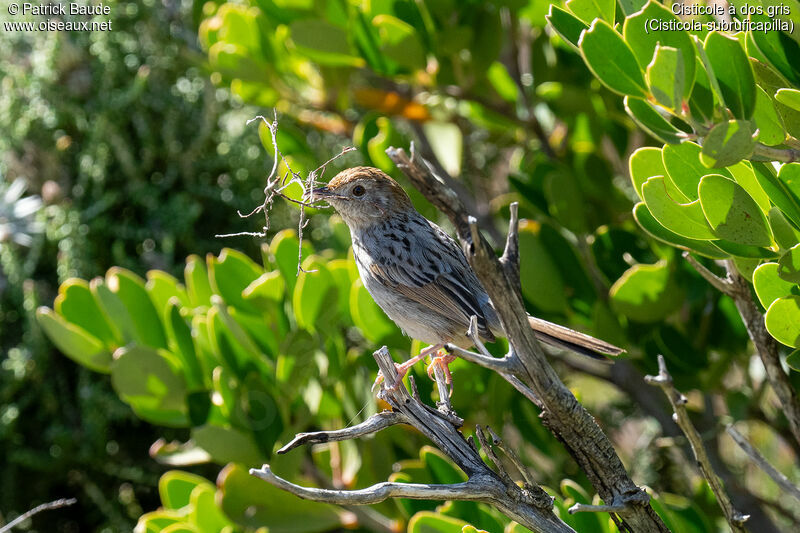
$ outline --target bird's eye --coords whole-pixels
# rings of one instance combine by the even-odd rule
[[[353,188],[352,193],[353,195],[359,197],[364,195],[366,191],[364,187],[360,185],[357,185]]]

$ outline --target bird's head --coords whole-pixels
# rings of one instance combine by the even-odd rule
[[[325,200],[337,211],[352,230],[365,227],[413,208],[408,195],[396,181],[380,170],[372,167],[355,167],[340,172],[325,186],[314,189],[308,199],[313,202]]]

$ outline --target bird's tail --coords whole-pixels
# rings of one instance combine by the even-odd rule
[[[538,339],[553,346],[563,348],[595,359],[607,361],[607,356],[615,356],[621,354],[625,350],[604,341],[576,331],[529,315],[529,322],[531,327],[536,333]]]

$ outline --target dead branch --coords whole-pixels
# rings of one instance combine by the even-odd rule
[[[391,405],[393,414],[382,414],[356,426],[335,432],[322,432],[299,435],[280,451],[285,452],[303,442],[324,442],[333,438],[355,438],[374,433],[397,423],[405,423],[413,426],[427,437],[469,477],[466,482],[445,485],[405,483],[380,483],[360,490],[335,490],[303,487],[289,482],[275,475],[268,465],[251,470],[251,474],[302,498],[330,503],[356,505],[376,503],[394,497],[420,499],[477,501],[492,505],[512,519],[535,532],[574,532],[571,528],[553,514],[552,500],[527,476],[523,488],[513,482],[498,459],[495,463],[496,471],[485,464],[475,446],[465,439],[459,430],[462,422],[451,410],[443,372],[436,372],[441,398],[439,409],[435,409],[421,402],[412,382],[412,393],[397,378],[393,360],[387,348],[383,347],[373,354],[385,379],[377,396]],[[488,455],[497,458],[480,430],[477,435]]]
[[[800,501],[800,487],[794,484],[783,474],[770,464],[764,456],[743,436],[730,424],[726,429],[727,432],[749,458],[754,463],[763,471],[784,491]]]
[[[0,533],[6,533],[12,530],[12,529],[26,520],[43,511],[52,510],[73,505],[78,502],[76,498],[65,498],[42,504],[26,512],[0,528]]]
[[[685,405],[688,400],[674,386],[672,378],[667,369],[663,355],[658,355],[659,374],[655,376],[645,376],[645,381],[652,385],[659,386],[667,397],[674,411],[673,418],[689,441],[696,460],[697,464],[715,496],[733,532],[738,533],[746,532],[744,525],[750,515],[744,515],[735,509],[723,487],[722,482],[714,471],[702,441],[701,437],[689,418]]]
[[[650,531],[667,532],[667,528],[649,504],[649,496],[631,480],[612,444],[589,413],[582,407],[560,379],[549,363],[529,324],[519,288],[519,264],[516,246],[518,227],[512,215],[504,256],[498,259],[492,248],[480,234],[476,221],[467,211],[457,196],[422,158],[418,157],[412,144],[410,158],[403,149],[389,147],[387,154],[420,192],[450,219],[455,228],[467,259],[495,305],[511,347],[509,368],[499,373],[520,391],[528,390],[531,394],[525,395],[542,409],[541,417],[546,427],[562,442],[584,472],[604,501],[619,502],[625,504],[611,516],[622,531]],[[473,361],[495,364],[486,359],[475,356]]]

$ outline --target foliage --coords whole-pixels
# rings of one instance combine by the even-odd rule
[[[552,6],[548,19],[559,35],[579,51],[590,70],[608,88],[625,96],[625,110],[642,129],[666,144],[661,148],[640,148],[630,156],[630,178],[640,201],[634,208],[634,218],[647,233],[660,241],[715,259],[733,259],[741,272],[752,281],[766,312],[766,327],[772,336],[789,347],[800,348],[800,279],[796,275],[800,241],[800,163],[788,163],[778,167],[764,162],[772,159],[792,161],[800,146],[800,107],[794,98],[800,84],[800,44],[789,32],[752,30],[734,36],[715,30],[712,17],[699,18],[696,31],[675,31],[668,28],[680,21],[668,8],[652,0],[628,7],[624,18],[616,20],[612,8],[599,16],[577,3],[568,4],[567,11]],[[736,19],[763,23],[766,18],[743,14],[743,5],[735,3]],[[795,1],[787,8],[797,13],[800,5]],[[790,15],[775,17],[788,24]],[[610,27],[618,21],[621,32]],[[654,20],[660,23],[655,31],[651,27]]]

